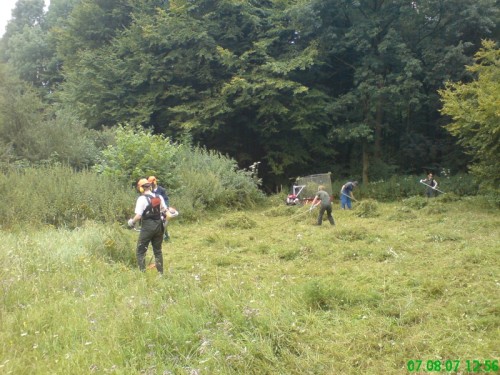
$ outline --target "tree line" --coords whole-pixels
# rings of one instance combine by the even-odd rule
[[[230,155],[243,169],[259,160],[264,184],[269,190],[298,176],[331,171],[336,176],[354,176],[366,182],[398,174],[437,172],[442,168],[463,172],[474,158],[466,142],[459,144],[445,127],[454,114],[441,112],[442,100],[439,92],[446,89],[446,82],[473,82],[479,73],[465,67],[472,64],[484,38],[498,39],[498,0],[289,0],[52,0],[46,12],[43,0],[19,0],[1,40],[0,101],[0,142],[4,147],[0,160],[21,162],[58,159],[80,167],[96,163],[95,155],[110,142],[108,130],[124,123],[148,128],[177,142],[187,142]]]

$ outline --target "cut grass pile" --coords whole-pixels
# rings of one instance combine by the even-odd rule
[[[439,200],[423,201],[415,199],[391,204],[373,202],[350,211],[333,210],[337,225],[313,226],[317,212],[308,213],[306,207],[271,207],[202,218],[195,224],[171,223],[169,229],[172,239],[164,248],[166,274],[160,279],[154,270],[142,274],[136,269],[134,251],[137,232],[90,223],[79,230],[70,231],[47,229],[18,233],[3,232],[0,247],[0,302],[0,373],[25,374],[248,374],[406,374],[408,360],[461,360],[459,372],[466,373],[466,360],[498,360],[500,355],[500,266],[500,217],[497,211],[481,208],[476,199],[445,202]]]

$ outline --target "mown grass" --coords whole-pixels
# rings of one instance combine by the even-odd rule
[[[206,214],[193,224],[172,221],[169,230],[172,239],[164,248],[166,275],[160,279],[154,270],[142,274],[136,269],[134,250],[137,233],[114,226],[88,223],[77,230],[36,229],[13,233],[3,231],[0,246],[0,294],[0,373],[33,374],[400,374],[409,373],[406,367],[407,360],[461,360],[461,373],[465,373],[465,360],[499,360],[500,294],[499,253],[500,215],[475,198],[451,201],[415,199],[394,203],[369,202],[350,211],[333,210],[337,225],[314,226],[316,212],[308,213],[306,208],[275,205],[252,210],[213,215]]]

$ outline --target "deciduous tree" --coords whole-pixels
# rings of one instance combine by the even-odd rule
[[[498,189],[500,181],[500,49],[492,40],[484,40],[481,48],[475,55],[475,64],[467,66],[467,70],[473,74],[475,79],[470,82],[448,82],[445,89],[439,91],[443,104],[441,112],[451,117],[452,122],[445,127],[450,133],[458,138],[458,142],[473,156],[473,163],[470,169],[479,179],[483,186]]]

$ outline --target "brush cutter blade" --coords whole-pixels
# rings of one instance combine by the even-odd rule
[[[179,214],[177,210],[173,207],[169,207],[166,212],[166,215],[169,220],[174,218],[178,216]]]

